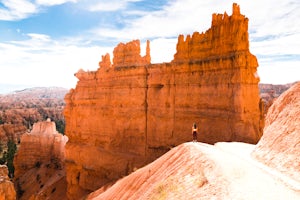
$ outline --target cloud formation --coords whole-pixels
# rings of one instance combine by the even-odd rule
[[[47,23],[38,25],[33,29],[27,32],[18,27],[14,30],[19,38],[4,41],[0,39],[0,84],[15,83],[21,84],[25,82],[33,84],[54,85],[69,87],[75,87],[76,80],[72,75],[81,68],[92,70],[96,70],[101,56],[107,52],[111,53],[118,42],[127,42],[134,39],[141,39],[143,52],[146,40],[150,39],[152,63],[171,61],[176,50],[177,38],[179,34],[191,34],[195,31],[206,31],[211,25],[211,13],[231,13],[232,2],[227,2],[222,0],[206,1],[184,0],[164,0],[160,1],[142,0],[126,0],[122,1],[112,0],[38,0],[34,1],[24,0],[0,0],[0,26],[2,21],[29,19],[34,15],[36,19],[43,10],[44,15],[49,14],[48,18],[53,19],[50,15],[51,7],[64,8],[65,15],[59,16],[56,12],[56,21],[48,30],[56,30],[55,25],[68,17],[72,19],[66,22],[74,25],[65,24],[68,28],[74,26],[77,31],[70,35],[66,36],[66,32],[73,32],[66,28],[61,30],[61,35],[53,34],[47,31],[46,27],[52,25]],[[296,0],[267,0],[260,2],[245,0],[235,0],[240,6],[242,14],[249,18],[250,51],[258,57],[259,66],[258,71],[263,83],[286,83],[299,80],[300,69],[300,2]],[[81,21],[91,25],[87,28],[81,29],[76,21]],[[16,76],[15,71],[20,72]],[[39,74],[39,78],[33,74]]]
[[[1,3],[4,6],[0,7],[0,20],[7,20],[11,21],[16,20],[23,19],[38,11],[38,10],[37,6],[29,1],[25,0],[2,0]]]
[[[76,0],[36,0],[36,3],[39,5],[49,6],[60,5],[65,3],[70,2],[76,3],[78,1]]]

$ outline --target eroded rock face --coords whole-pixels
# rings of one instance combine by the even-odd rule
[[[6,143],[10,140],[14,141],[14,143],[18,143],[20,141],[21,135],[25,133],[27,130],[25,126],[24,125],[16,124],[4,124],[0,125],[0,145],[6,145]]]
[[[278,170],[296,180],[300,182],[300,150],[299,152],[300,144],[300,81],[277,98],[269,109],[267,114],[265,123],[264,133],[255,150],[252,155],[257,159],[267,165]]]
[[[10,180],[8,176],[8,171],[7,166],[3,165],[0,165],[0,200],[15,200],[16,198],[16,192],[14,188],[14,185]]]
[[[65,157],[64,152],[65,145],[68,139],[67,137],[61,134],[56,131],[55,123],[48,120],[47,121],[35,123],[31,132],[22,135],[19,149],[14,159],[15,173],[15,183],[17,190],[18,188],[19,199],[28,199],[34,195],[38,196],[40,191],[43,190],[44,196],[47,190],[49,195],[53,197],[56,193],[61,192],[61,188],[56,188],[55,183],[65,183],[64,161]],[[52,197],[47,196],[48,200]],[[65,196],[66,191],[64,191]]]
[[[113,66],[116,67],[120,67],[137,66],[141,66],[149,64],[151,59],[150,56],[150,45],[149,47],[150,42],[148,41],[147,40],[146,54],[144,57],[140,56],[140,41],[138,40],[134,40],[125,44],[123,43],[118,44],[118,46],[114,49],[113,53],[114,55],[113,62]]]
[[[65,97],[66,105],[65,112],[66,130],[69,140],[66,146],[66,160],[68,191],[68,198],[77,199],[98,188],[129,173],[134,169],[140,167],[153,160],[167,151],[172,147],[192,139],[191,128],[194,121],[199,125],[199,138],[202,142],[213,143],[220,141],[240,141],[252,143],[256,143],[261,135],[258,85],[259,79],[256,73],[257,65],[256,57],[249,52],[248,31],[248,19],[241,15],[238,6],[234,3],[232,16],[224,15],[213,15],[212,27],[203,34],[195,33],[190,37],[179,36],[177,50],[172,63],[150,64],[150,54],[149,43],[147,47],[147,55],[143,57],[139,55],[140,49],[138,41],[118,45],[114,52],[113,64],[110,64],[108,57],[104,56],[99,69],[94,72],[85,72],[81,70],[75,75],[79,80],[75,89],[71,90]]]

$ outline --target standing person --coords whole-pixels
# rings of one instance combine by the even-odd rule
[[[196,123],[194,123],[192,127],[192,128],[193,142],[197,142],[197,128],[198,130]]]

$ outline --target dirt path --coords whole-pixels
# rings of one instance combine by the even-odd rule
[[[197,143],[199,150],[206,153],[216,164],[220,169],[225,180],[228,180],[228,184],[229,198],[232,199],[273,199],[271,200],[278,199],[278,200],[285,199],[300,199],[299,183],[288,179],[288,178],[278,172],[267,167],[253,160],[250,156],[250,154],[254,146],[241,143],[219,143],[214,146],[201,143]]]
[[[298,189],[298,182],[292,182],[286,181],[283,175],[251,159],[250,154],[255,146],[241,143],[219,143],[212,145],[195,142],[188,142],[174,148],[153,162],[118,181],[110,188],[104,192],[100,191],[90,195],[88,199],[99,200],[111,200],[115,199],[124,200],[134,200],[138,199],[145,200],[174,200],[193,200],[195,199],[208,200],[300,200],[300,192]]]

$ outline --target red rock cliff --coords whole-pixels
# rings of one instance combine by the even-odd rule
[[[66,190],[66,186],[64,164],[64,150],[68,137],[61,134],[56,131],[55,123],[48,120],[47,121],[35,123],[31,132],[22,135],[19,149],[14,159],[15,175],[15,184],[19,194],[18,199],[29,199],[35,197],[38,199],[63,199],[67,197],[65,196]]]
[[[150,51],[148,42],[146,57],[140,57],[140,50],[139,41],[118,45],[114,51],[113,64],[110,64],[109,55],[104,56],[99,69],[94,72],[85,72],[81,69],[76,75],[79,80],[75,89],[71,90],[65,97],[66,105],[65,111],[66,125],[66,133],[69,137],[69,141],[66,146],[66,160],[68,191],[68,198],[77,199],[98,188],[131,172],[134,168],[138,168],[160,156],[172,147],[191,139],[191,127],[194,121],[199,125],[199,138],[202,142],[213,143],[220,141],[240,141],[252,143],[256,143],[261,136],[258,85],[259,79],[256,73],[257,63],[256,57],[249,52],[248,31],[248,19],[241,15],[238,6],[234,3],[232,16],[213,14],[212,27],[204,34],[195,33],[190,37],[179,36],[176,55],[171,63],[157,64],[150,64]]]

